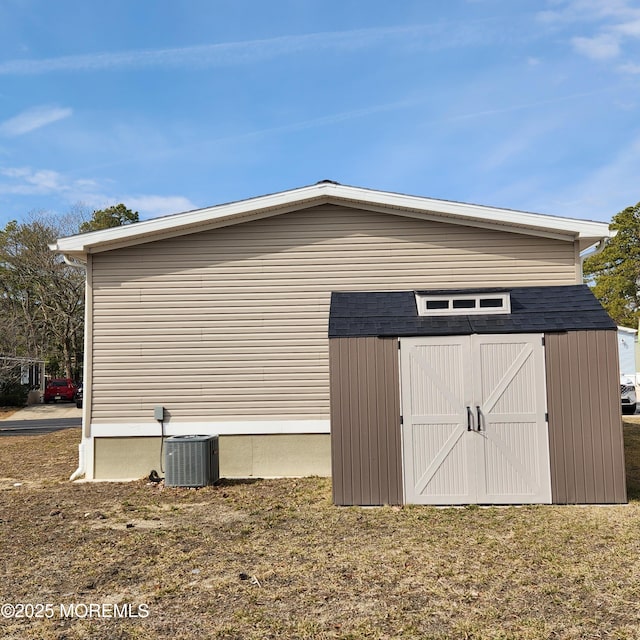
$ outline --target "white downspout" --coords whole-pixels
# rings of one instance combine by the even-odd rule
[[[78,446],[78,456],[79,458],[78,467],[72,474],[69,479],[70,481],[74,481],[84,475],[86,471],[85,454],[85,438],[83,437],[81,442]]]

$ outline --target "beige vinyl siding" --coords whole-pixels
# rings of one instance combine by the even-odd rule
[[[93,348],[92,423],[153,422],[153,406],[165,405],[171,421],[288,420],[313,420],[329,418],[329,390],[327,320],[331,290],[375,290],[514,285],[556,285],[576,283],[576,270],[573,243],[329,205],[93,255]]]

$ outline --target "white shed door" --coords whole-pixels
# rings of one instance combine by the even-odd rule
[[[551,501],[550,472],[546,417],[546,393],[542,336],[538,334],[482,335],[401,339],[401,359],[403,423],[403,467],[406,503],[427,504],[492,504],[547,503]]]

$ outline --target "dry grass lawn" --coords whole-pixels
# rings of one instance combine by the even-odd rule
[[[23,640],[135,639],[400,638],[535,639],[640,638],[640,425],[627,420],[625,430],[630,505],[597,507],[534,506],[530,507],[441,509],[420,507],[363,509],[332,507],[330,480],[317,478],[227,483],[199,490],[167,489],[141,482],[125,484],[69,484],[66,479],[76,466],[78,430],[69,430],[46,436],[1,438],[0,445],[0,555],[2,571],[0,603],[52,603],[53,617],[12,619],[0,617],[0,637]],[[61,617],[59,606],[73,604],[132,605],[132,612],[145,614],[139,605],[148,605],[147,618],[90,617],[82,606],[74,617]]]

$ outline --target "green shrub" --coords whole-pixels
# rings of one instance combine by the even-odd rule
[[[15,381],[5,381],[0,383],[0,406],[22,407],[26,405],[28,394],[28,388],[27,386]]]

